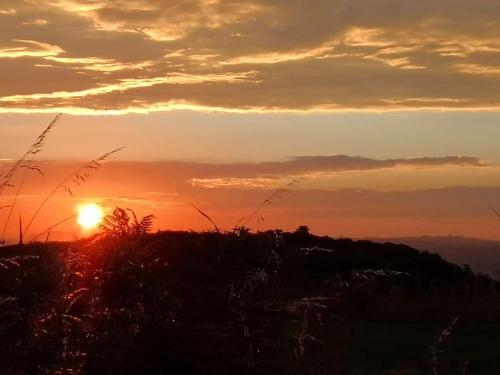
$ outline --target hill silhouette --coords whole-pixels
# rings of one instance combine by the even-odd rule
[[[471,238],[459,236],[420,236],[417,237],[372,238],[372,241],[379,242],[401,243],[412,247],[416,249],[423,250],[439,254],[445,259],[456,264],[468,264],[474,271],[487,274],[493,278],[500,279],[500,241]]]
[[[150,235],[102,236],[69,243],[41,243],[1,248],[0,269],[1,339],[0,346],[0,372],[6,374],[74,373],[95,374],[402,374],[454,373],[493,374],[500,369],[496,354],[500,349],[498,321],[500,284],[484,275],[476,275],[470,269],[447,262],[438,255],[418,251],[407,246],[313,236],[304,226],[294,232],[270,231],[252,234],[243,228],[233,233],[161,232]]]

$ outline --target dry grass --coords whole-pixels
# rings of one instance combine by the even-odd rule
[[[252,211],[249,215],[242,217],[237,221],[232,230],[232,233],[243,232],[248,230],[247,226],[252,220],[256,218],[258,222],[265,221],[263,217],[259,215],[264,208],[273,204],[276,200],[280,198],[285,194],[291,191],[290,188],[295,185],[304,181],[304,178],[298,178],[289,182],[283,186],[275,190]],[[220,228],[212,218],[205,212],[189,201],[188,203],[193,209],[210,222],[213,226],[215,232],[220,233]]]
[[[304,181],[304,178],[298,178],[293,180],[281,187],[275,190],[263,201],[248,215],[243,217],[238,220],[233,229],[233,233],[234,232],[241,228],[245,228],[255,217],[259,222],[263,221],[263,217],[258,215],[264,208],[273,204],[276,200],[280,198],[285,194],[289,192],[291,187]]]
[[[58,114],[51,122],[42,132],[35,141],[28,149],[12,166],[2,178],[0,182],[0,195],[4,192],[6,188],[13,187],[12,180],[17,171],[21,168],[26,168],[26,171],[32,170],[36,170],[40,172],[40,168],[37,166],[31,166],[28,164],[24,164],[27,162],[31,162],[38,153],[42,151],[46,139],[60,118],[62,114]]]
[[[188,203],[192,208],[196,210],[196,211],[210,222],[213,226],[215,231],[218,233],[220,232],[219,228],[215,222],[210,216],[193,204],[192,203]]]
[[[73,196],[73,189],[75,185],[78,186],[86,182],[91,175],[91,172],[101,168],[103,162],[110,158],[110,157],[124,149],[126,147],[120,147],[104,154],[96,159],[94,159],[73,171],[62,179],[48,194],[40,204],[24,229],[23,234],[26,234],[41,211],[51,198],[61,189],[62,189],[72,196]]]
[[[35,241],[44,235],[47,235],[47,239],[53,229],[66,222],[67,222],[72,219],[76,218],[77,215],[76,214],[72,214],[64,219],[52,225],[43,231],[36,235],[31,239],[31,241]]]
[[[55,126],[62,115],[58,114],[40,134],[35,141],[21,157],[17,160],[3,177],[0,183],[0,196],[7,187],[14,187],[12,180],[19,169],[24,169],[24,171],[11,204],[1,208],[9,208],[9,212],[5,221],[1,236],[1,242],[4,242],[5,234],[11,219],[19,197],[26,180],[28,173],[33,171],[38,173],[44,175],[43,171],[41,170],[40,166],[33,164],[34,160],[39,152],[41,152],[47,138]]]
[[[5,236],[16,207],[19,197],[26,182],[27,177],[29,173],[34,172],[44,176],[42,168],[34,163],[35,158],[44,148],[45,142],[62,115],[58,114],[38,136],[34,142],[20,158],[12,164],[5,174],[0,175],[0,196],[4,193],[7,188],[16,188],[11,204],[0,205],[0,210],[9,209],[8,213],[5,220],[0,238],[0,243],[5,243]],[[91,176],[91,172],[100,168],[103,162],[126,147],[120,147],[104,154],[79,167],[68,175],[55,186],[42,201],[24,229],[20,228],[20,238],[26,234],[41,211],[53,196],[61,189],[73,196],[73,189],[77,186],[83,184]],[[73,218],[75,215],[64,219],[34,237],[35,240],[44,234],[50,233],[53,228]],[[14,179],[20,170],[25,170],[20,178],[18,183],[14,184]]]
[[[430,346],[431,356],[431,367],[432,375],[440,375],[439,369],[440,365],[440,354],[442,350],[442,346],[448,339],[459,320],[458,316],[451,320],[450,324],[444,329],[440,331],[435,340]],[[465,374],[466,366],[464,366],[462,373]]]

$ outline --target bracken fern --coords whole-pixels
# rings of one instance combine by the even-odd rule
[[[154,215],[148,215],[139,219],[133,210],[116,207],[111,215],[105,216],[102,223],[99,226],[102,235],[106,237],[141,237],[151,231],[153,223]]]

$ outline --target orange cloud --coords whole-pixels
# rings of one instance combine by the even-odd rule
[[[0,15],[5,16],[11,15],[15,15],[17,13],[15,9],[0,9]]]
[[[135,89],[160,85],[187,85],[200,84],[210,82],[237,82],[241,80],[251,79],[255,74],[255,72],[244,72],[244,73],[212,75],[200,75],[200,76],[178,73],[174,73],[168,76],[162,77],[145,78],[123,79],[116,83],[104,85],[88,89],[70,92],[66,91],[47,93],[39,93],[35,94],[7,96],[0,98],[0,102],[28,103],[31,101],[36,101],[44,99],[65,99],[80,98],[92,96],[108,94],[114,92],[122,92]]]
[[[1,11],[0,78],[3,82],[27,81],[20,84],[4,85],[0,91],[0,112],[64,111],[74,113],[94,113],[109,111],[113,113],[140,112],[185,108],[237,111],[312,111],[429,109],[452,110],[457,109],[498,110],[500,101],[498,66],[494,64],[500,57],[500,39],[498,35],[500,6],[489,1],[446,0],[432,3],[409,0],[373,0],[320,2],[312,6],[296,0],[286,2],[266,0],[139,0],[120,2],[113,0],[53,0],[42,2],[28,0],[24,2],[9,1]],[[231,79],[250,71],[255,72],[252,79]],[[175,78],[174,86],[162,78],[176,75],[195,78]]]
[[[60,47],[46,43],[39,42],[30,40],[13,39],[11,46],[7,47],[0,48],[0,58],[10,58],[33,57],[49,57],[56,56],[63,52],[63,51]]]

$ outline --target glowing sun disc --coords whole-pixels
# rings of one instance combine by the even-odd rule
[[[83,229],[88,230],[95,228],[102,222],[103,215],[103,211],[101,207],[95,204],[86,204],[78,207],[78,211],[77,222]]]

